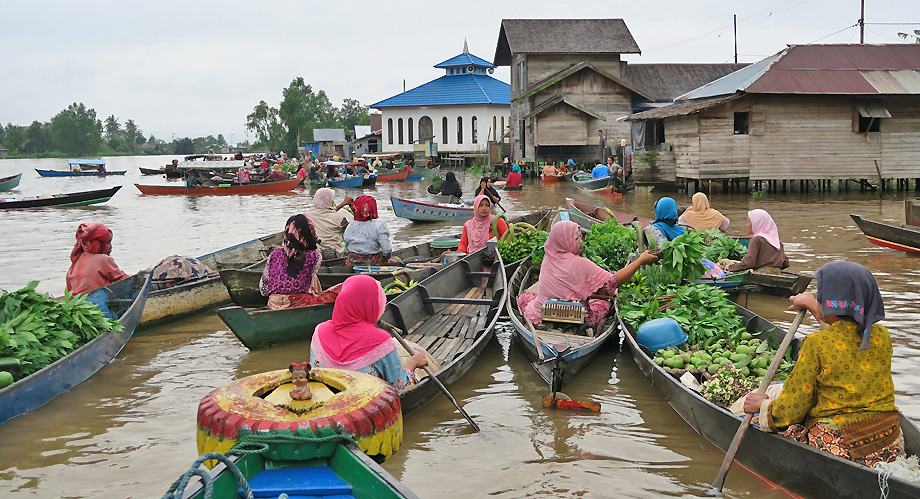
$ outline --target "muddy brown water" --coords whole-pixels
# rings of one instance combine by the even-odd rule
[[[484,430],[476,435],[443,396],[405,419],[403,447],[383,466],[421,497],[646,497],[703,495],[718,470],[723,454],[691,430],[644,379],[629,354],[611,345],[565,390],[570,396],[602,403],[599,415],[545,410],[539,403],[547,388],[511,340],[506,325],[470,371],[449,389]],[[128,498],[157,497],[196,459],[195,418],[198,402],[207,392],[241,376],[279,368],[308,358],[308,343],[250,353],[213,312],[137,334],[115,360],[87,381],[40,408],[0,426],[0,494],[4,497]],[[0,249],[0,288],[12,290],[38,279],[42,291],[61,293],[75,230],[82,221],[104,221],[115,233],[113,257],[129,274],[150,266],[170,254],[199,255],[280,230],[287,217],[308,207],[311,201],[310,190],[281,195],[200,197],[140,195],[133,183],[168,183],[163,177],[142,177],[136,168],[165,165],[172,157],[108,158],[108,170],[128,170],[126,177],[88,178],[39,178],[34,168],[66,169],[66,160],[0,160],[0,176],[25,172],[20,188],[2,197],[88,190],[124,185],[110,202],[95,207],[0,211],[3,233]],[[850,193],[770,194],[758,199],[746,194],[713,194],[713,205],[732,220],[732,228],[743,230],[747,209],[765,208],[776,220],[794,271],[810,273],[830,260],[847,259],[864,264],[875,274],[886,302],[886,324],[894,338],[893,367],[899,408],[914,421],[920,421],[920,376],[911,369],[920,359],[918,297],[919,258],[870,244],[848,216],[854,212],[873,219],[902,221],[904,193]],[[579,193],[572,184],[542,186],[538,180],[525,179],[523,191],[504,193],[502,204],[512,215],[563,206],[565,197],[650,217],[659,194],[643,190],[623,198]],[[458,232],[459,225],[413,223],[395,217],[388,208],[390,195],[425,199],[424,183],[392,183],[365,190],[378,199],[380,218],[390,225],[396,247]],[[726,481],[727,497],[786,497],[756,476],[735,467]],[[771,320],[789,326],[792,318],[783,299],[751,295],[746,305]],[[465,189],[471,194],[478,176],[460,176]],[[689,204],[688,194],[673,194],[680,205]],[[801,330],[816,330],[808,319]]]

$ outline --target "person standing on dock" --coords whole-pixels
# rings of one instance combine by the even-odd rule
[[[606,139],[603,130],[598,129],[598,136],[599,137],[598,144],[598,148],[595,157],[595,162],[603,161],[603,158],[607,156],[607,144]]]

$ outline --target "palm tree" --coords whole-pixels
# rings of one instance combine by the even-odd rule
[[[898,32],[898,36],[902,39],[908,40],[913,39],[913,43],[920,43],[920,30],[914,30],[913,33],[908,33]]]
[[[110,115],[105,121],[104,126],[106,134],[111,137],[118,133],[120,130],[120,125],[117,118],[113,115]]]

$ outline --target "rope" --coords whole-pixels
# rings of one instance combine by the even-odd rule
[[[209,460],[216,460],[226,465],[242,488],[246,499],[255,499],[246,479],[243,476],[238,467],[223,454],[212,452],[201,455],[185,473],[171,485],[169,489],[162,499],[179,499],[184,495],[185,489],[191,477],[196,475],[200,477],[205,490],[204,499],[211,499],[213,492],[213,479],[207,471],[200,468],[201,464]]]
[[[880,491],[880,499],[887,499],[889,492],[888,483],[888,479],[892,473],[889,471],[885,471],[880,473],[879,472],[878,480]]]
[[[350,442],[355,443],[351,436],[342,434],[334,434],[323,437],[300,436],[286,433],[262,433],[247,435],[238,440],[235,444],[226,454],[231,455],[262,454],[270,449],[270,444],[301,444],[308,443],[319,444],[333,442]]]

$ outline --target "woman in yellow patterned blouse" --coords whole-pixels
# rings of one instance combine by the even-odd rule
[[[888,330],[875,322],[884,319],[884,308],[876,281],[867,268],[852,262],[839,261],[825,264],[816,273],[818,290],[817,297],[808,292],[792,297],[790,310],[809,310],[818,321],[828,324],[828,328],[808,336],[803,342],[795,368],[785,382],[780,397],[772,401],[762,394],[749,394],[744,401],[745,413],[760,413],[760,427],[766,431],[781,431],[784,435],[838,456],[869,466],[882,461],[889,462],[905,454],[903,437],[899,425],[891,372],[892,342]]]

